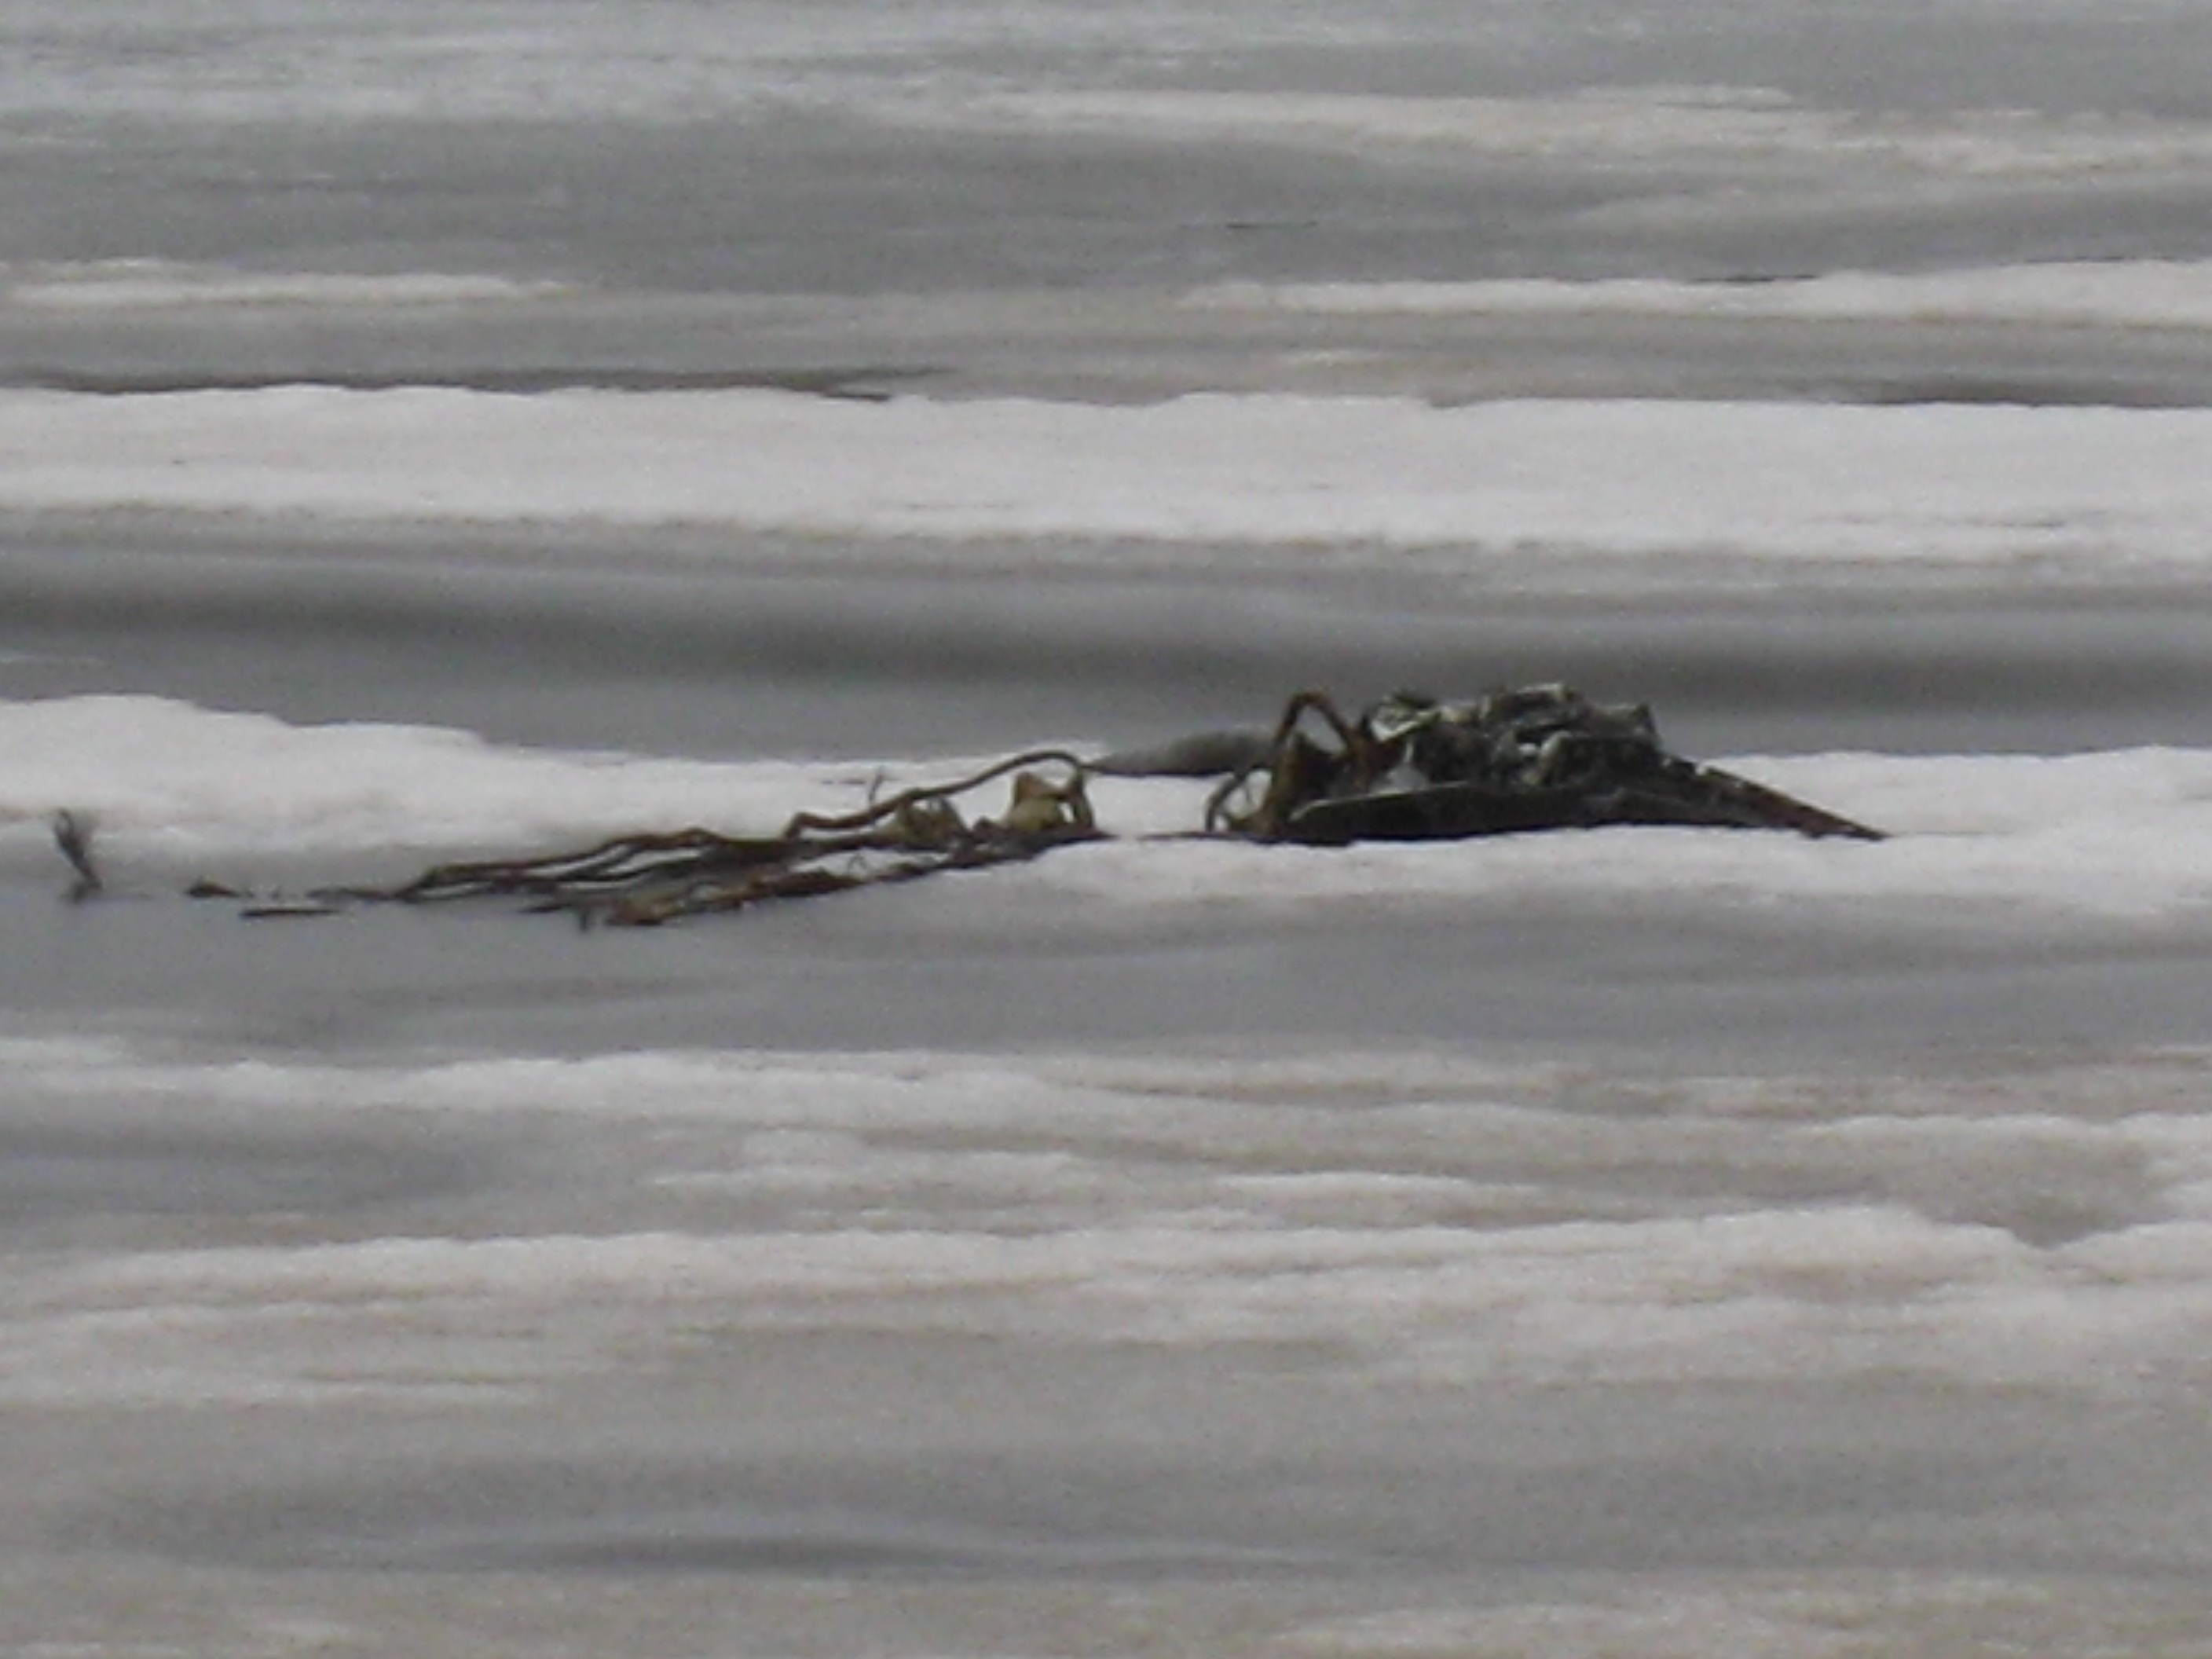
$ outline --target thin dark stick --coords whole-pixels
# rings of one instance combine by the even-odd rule
[[[91,816],[64,809],[54,813],[51,829],[57,846],[77,877],[69,895],[72,902],[82,902],[101,893],[106,886],[93,858],[92,844],[96,825]]]

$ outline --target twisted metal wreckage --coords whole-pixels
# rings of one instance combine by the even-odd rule
[[[1326,694],[1306,690],[1291,698],[1273,731],[1207,733],[1149,750],[1086,759],[1062,748],[1025,750],[949,782],[906,788],[842,817],[800,813],[773,836],[731,836],[702,829],[624,836],[566,854],[438,865],[397,888],[323,888],[295,898],[264,897],[210,882],[194,884],[192,896],[239,900],[248,917],[329,914],[356,904],[501,898],[613,926],[653,926],[695,915],[1030,860],[1057,848],[1103,839],[1087,789],[1096,775],[1218,776],[1199,830],[1166,838],[1220,837],[1334,847],[1366,840],[1445,839],[1626,823],[1782,830],[1809,836],[1881,840],[1881,832],[1730,773],[1668,753],[1645,707],[1594,704],[1565,685],[1533,685],[1452,702],[1401,692],[1348,719]],[[85,821],[67,812],[56,817],[55,839],[77,873],[77,897],[100,890]],[[963,814],[961,799],[1011,776],[1009,804],[997,817]]]

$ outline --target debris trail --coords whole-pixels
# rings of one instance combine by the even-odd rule
[[[1054,848],[1101,836],[1085,787],[1086,763],[1067,750],[1045,748],[1007,757],[956,781],[904,789],[847,816],[796,815],[775,836],[730,836],[702,828],[620,836],[580,851],[538,857],[442,864],[395,888],[321,890],[307,896],[311,908],[371,902],[425,903],[483,898],[520,898],[535,909],[571,911],[586,925],[655,926],[685,916],[741,908],[764,900],[812,896],[866,886],[903,882],[949,869],[973,869],[1034,858]],[[957,799],[1012,773],[1012,802],[1000,819],[963,817]],[[260,907],[252,915],[301,914],[298,908]]]
[[[950,781],[905,788],[842,816],[799,812],[775,835],[731,836],[702,827],[622,835],[584,848],[540,855],[438,864],[394,888],[325,887],[296,896],[258,894],[197,882],[191,896],[238,900],[250,919],[325,915],[368,903],[428,904],[492,898],[574,915],[582,925],[647,927],[778,899],[807,897],[1031,860],[1060,847],[1104,839],[1087,787],[1098,775],[1219,776],[1198,829],[1156,839],[1211,838],[1338,846],[1358,841],[1463,838],[1632,823],[1778,830],[1809,836],[1881,840],[1880,831],[1731,773],[1667,751],[1647,708],[1593,703],[1564,684],[1499,689],[1462,702],[1401,692],[1349,717],[1322,691],[1291,697],[1272,732],[1210,732],[1147,749],[1088,759],[1062,747],[1022,750]],[[56,842],[76,873],[75,899],[104,890],[90,853],[90,819],[65,811],[53,818]],[[1007,803],[995,818],[962,810],[963,797],[1010,778]]]

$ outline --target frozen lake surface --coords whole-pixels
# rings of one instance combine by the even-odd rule
[[[2205,452],[2212,441],[2212,22],[2189,3],[1701,4],[858,3],[27,3],[0,32],[0,1644],[23,1654],[1753,1656],[2200,1654],[2210,1640],[2212,765]],[[1195,827],[1203,784],[1101,780],[1108,842],[989,871],[644,933],[486,907],[253,923],[185,888],[399,881],[430,862],[699,823],[752,832],[1046,742],[1091,750],[1272,719],[1286,694],[1557,679],[1654,707],[1670,744],[1892,831],[1870,845],[1662,829],[1329,851],[1144,838]],[[110,892],[70,905],[48,818],[89,813]]]

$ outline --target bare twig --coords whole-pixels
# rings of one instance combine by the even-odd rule
[[[91,815],[65,809],[55,812],[51,827],[57,847],[76,875],[69,895],[71,902],[81,902],[105,891],[105,885],[92,854],[92,844],[97,826]]]

